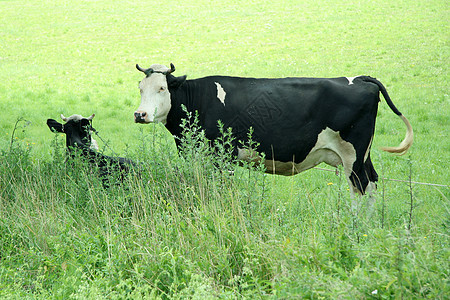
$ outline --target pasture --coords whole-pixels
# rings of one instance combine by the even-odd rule
[[[11,1],[1,1],[0,54],[0,298],[113,299],[185,299],[297,298],[332,299],[449,298],[450,158],[449,127],[449,6],[444,0],[416,1],[324,1],[171,1],[158,2],[104,1]],[[143,75],[134,68],[136,63],[148,68],[152,63],[171,64],[176,66],[175,74],[196,78],[211,75],[262,77],[331,77],[365,75],[376,77],[385,85],[395,105],[410,120],[415,132],[415,143],[405,156],[397,157],[378,150],[382,146],[396,146],[404,138],[404,124],[381,99],[371,157],[381,178],[374,204],[365,197],[351,200],[343,173],[313,169],[293,177],[275,176],[231,164],[221,157],[212,156],[201,135],[187,132],[183,159],[178,154],[173,140],[161,125],[134,125],[132,116],[140,101],[138,83]],[[125,156],[139,163],[143,170],[130,176],[121,184],[104,189],[95,169],[79,162],[69,169],[64,163],[64,136],[50,132],[45,122],[62,114],[96,115],[92,125],[99,131],[99,147],[105,154]],[[213,163],[236,172],[231,177],[214,168]]]

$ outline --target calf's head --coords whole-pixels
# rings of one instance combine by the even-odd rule
[[[89,148],[97,150],[98,148],[96,141],[92,137],[92,120],[95,115],[93,113],[90,117],[86,118],[79,115],[73,115],[67,118],[61,114],[61,119],[66,123],[62,124],[52,119],[47,119],[47,124],[50,129],[55,132],[60,132],[66,134],[66,145],[70,150],[74,148],[80,148],[85,149]]]
[[[176,77],[170,74],[176,70],[172,63],[170,69],[163,65],[154,64],[149,69],[143,69],[137,63],[136,68],[147,76],[139,83],[139,87],[141,95],[141,104],[134,114],[134,119],[136,123],[147,123],[160,122],[165,125],[167,121],[167,117],[172,106],[170,90],[177,88],[186,80],[186,76]]]

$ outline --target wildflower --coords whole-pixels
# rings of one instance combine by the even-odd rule
[[[370,293],[373,295],[377,295],[378,294],[378,290],[376,289]]]
[[[369,236],[367,234],[363,234],[364,238],[365,237]]]
[[[334,183],[331,182],[327,183],[328,186],[333,185],[333,184]]]

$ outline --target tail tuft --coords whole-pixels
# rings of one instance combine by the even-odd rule
[[[402,115],[400,115],[400,117],[403,121],[407,127],[407,131],[404,139],[400,144],[399,146],[395,147],[382,147],[381,149],[387,152],[394,153],[398,155],[403,155],[406,153],[413,143],[413,130],[411,125],[407,118]]]

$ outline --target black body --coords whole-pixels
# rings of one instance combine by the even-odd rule
[[[397,115],[402,116],[390,99],[383,85],[376,79],[366,76],[351,78],[299,78],[265,79],[213,76],[190,80],[186,80],[186,76],[176,77],[166,74],[172,106],[167,118],[166,128],[176,137],[180,137],[181,133],[180,123],[186,115],[182,108],[183,104],[189,112],[199,111],[199,126],[205,129],[206,135],[209,139],[213,140],[220,136],[216,121],[221,120],[226,127],[232,127],[235,141],[246,141],[250,126],[254,128],[253,139],[261,145],[256,151],[263,152],[268,160],[299,163],[304,161],[315,145],[321,132],[327,128],[339,133],[340,137],[354,147],[356,158],[349,179],[354,187],[363,195],[369,182],[376,182],[378,177],[370,158],[370,147],[374,132],[380,92],[382,93],[389,106]],[[219,101],[217,83],[221,86],[226,94],[223,103]]]

